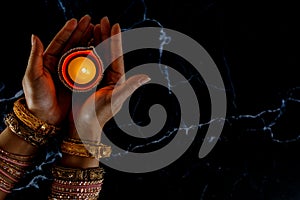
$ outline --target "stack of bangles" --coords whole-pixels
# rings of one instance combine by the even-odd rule
[[[101,190],[103,181],[104,170],[101,166],[90,168],[73,168],[60,166],[55,164],[52,169],[53,182],[51,186],[51,191],[48,197],[49,200],[64,199],[79,199],[94,200],[98,199],[99,194]],[[32,145],[36,147],[40,147],[46,144],[49,138],[54,136],[61,131],[60,127],[49,124],[41,120],[32,114],[27,107],[25,98],[19,98],[14,104],[13,111],[5,116],[4,120],[6,125],[12,132]],[[0,148],[0,190],[6,193],[10,193],[14,187],[20,180],[29,168],[33,166],[35,155],[26,156],[14,154],[6,151]],[[76,139],[67,138],[62,141],[61,150],[64,153],[81,157],[94,158],[98,159],[102,158],[109,157],[111,153],[111,147],[100,143]]]
[[[4,121],[6,125],[12,132],[32,145],[36,147],[40,147],[46,144],[48,138],[53,136],[59,132],[60,128],[53,125],[47,123],[39,119],[31,113],[27,107],[26,103],[25,98],[21,98],[14,102],[13,111],[5,116]],[[5,193],[11,193],[16,184],[17,184],[28,170],[29,168],[33,166],[34,162],[35,155],[20,155],[12,153],[0,148],[0,190]]]
[[[51,193],[48,199],[50,200],[61,199],[81,199],[94,200],[98,199],[100,192],[102,188],[104,169],[101,167],[99,167],[80,169],[69,168],[55,165],[52,170],[52,174],[54,179],[51,190]],[[98,159],[102,158],[109,157],[111,153],[111,147],[100,143],[85,140],[66,138],[62,141],[61,148],[61,152],[70,155],[88,158],[94,158]]]
[[[104,170],[100,167],[88,168],[82,169],[72,168],[68,168],[60,166],[55,165],[52,169],[53,181],[50,194],[48,198],[49,200],[64,199],[76,199],[93,200],[97,200],[102,187]]]
[[[11,193],[12,189],[14,188],[15,184],[17,184],[23,176],[28,168],[32,165],[33,156],[24,156],[10,153],[1,149],[0,150],[0,190],[5,193]]]

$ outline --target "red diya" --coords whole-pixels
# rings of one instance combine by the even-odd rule
[[[78,92],[83,92],[88,91],[97,86],[101,80],[103,76],[103,65],[101,60],[95,51],[93,47],[78,47],[70,50],[65,53],[61,58],[59,62],[58,71],[59,77],[63,84],[67,87],[73,91]]]

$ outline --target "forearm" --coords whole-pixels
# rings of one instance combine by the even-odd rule
[[[23,139],[13,133],[9,128],[6,128],[1,132],[0,137],[0,147],[1,151],[9,153],[9,155],[18,155],[28,157],[35,155],[38,149]],[[6,192],[4,192],[2,188],[0,191],[0,200],[4,200],[10,191]],[[7,168],[7,163],[10,163],[5,161],[1,161],[1,166],[0,166],[2,177],[5,178],[5,174],[2,174],[5,170],[2,169],[4,164]],[[1,184],[5,184],[2,179]],[[13,161],[11,158],[10,161],[11,159],[13,163]],[[9,158],[10,157],[6,158],[9,159]]]
[[[39,148],[47,143],[49,138],[50,137],[57,134],[60,128],[42,121],[29,110],[27,106],[24,98],[20,98],[14,103],[13,112],[7,114],[4,119],[6,127],[0,135],[0,183],[1,199],[5,198],[7,194],[11,193],[16,184],[19,183],[23,176],[34,164],[34,160]]]

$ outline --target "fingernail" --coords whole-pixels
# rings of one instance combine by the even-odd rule
[[[36,38],[34,34],[32,34],[31,37],[31,45],[33,46],[36,42]]]
[[[77,19],[73,18],[71,19],[66,23],[70,23],[68,24],[74,28],[77,26]]]
[[[121,31],[120,24],[118,23],[116,23],[115,26],[118,32],[120,32]]]
[[[139,85],[142,85],[150,81],[152,79],[149,77],[142,77],[144,78],[140,78],[139,81]]]
[[[100,20],[103,21],[109,21],[107,16],[105,16]]]
[[[88,19],[91,20],[91,16],[88,14],[87,14],[83,17]]]
[[[121,32],[120,25],[117,23],[112,26],[111,34],[114,35],[115,35]]]

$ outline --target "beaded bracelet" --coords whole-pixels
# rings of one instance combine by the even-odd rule
[[[71,200],[69,199],[76,200],[78,199],[83,200],[97,200],[99,199],[99,195],[100,191],[98,193],[86,194],[81,194],[81,193],[74,195],[68,193],[64,194],[63,194],[59,192],[55,193],[57,192],[52,192],[52,193],[49,197],[48,195],[48,200]]]

